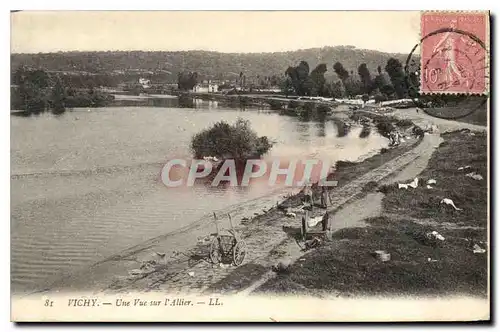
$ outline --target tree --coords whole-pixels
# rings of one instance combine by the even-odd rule
[[[407,85],[405,80],[405,76],[402,65],[400,61],[394,58],[390,58],[387,62],[385,69],[389,76],[393,87],[398,98],[403,98],[407,96]]]
[[[387,84],[381,87],[380,92],[386,96],[388,98],[390,98],[395,92],[395,91],[394,87],[390,84]]]
[[[182,72],[178,74],[178,88],[181,90],[188,91],[186,90],[191,90],[195,87],[198,82],[198,73],[196,72]]]
[[[16,85],[22,85],[26,78],[29,73],[29,71],[28,67],[21,65],[11,74],[11,84]]]
[[[375,102],[378,103],[382,102],[387,100],[387,96],[385,94],[381,93],[379,89],[376,89],[372,91],[374,98]]]
[[[321,64],[320,64],[311,72],[310,77],[312,81],[313,85],[312,89],[311,94],[317,96],[317,95],[322,96],[328,96],[330,95],[328,90],[326,86],[326,80],[324,76],[324,75],[327,71],[327,65],[323,63]]]
[[[300,92],[300,87],[298,78],[297,71],[296,67],[289,66],[285,72],[285,75],[287,75],[287,80],[292,87],[296,94],[300,94],[297,92]]]
[[[302,91],[302,95],[309,96],[311,96],[312,95],[315,84],[310,76],[307,76],[302,83],[301,87]]]
[[[377,89],[381,90],[382,87],[388,83],[386,80],[385,76],[383,75],[381,66],[378,66],[377,69],[378,74],[377,75],[373,81],[373,89]]]
[[[299,65],[296,68],[299,90],[298,94],[301,95],[310,95],[313,85],[311,81],[309,79],[309,71],[310,69],[308,63],[305,61],[301,61]]]
[[[419,87],[420,85],[420,75],[419,77],[420,69],[420,64],[418,64],[418,68],[419,69],[410,71],[409,77],[408,78],[409,82],[408,95],[412,98],[418,98],[420,95]]]
[[[362,85],[361,81],[355,79],[354,76],[351,76],[343,82],[345,87],[346,95],[352,97],[358,95],[362,93]]]
[[[341,81],[345,81],[349,76],[349,73],[343,66],[340,62],[336,62],[333,67],[333,68],[335,72],[338,76]]]
[[[43,112],[47,109],[49,98],[48,90],[50,79],[47,73],[40,69],[33,70],[26,67],[22,66],[17,69],[12,78],[14,84],[19,85],[15,92],[17,95],[12,98],[20,102],[20,107],[29,113],[38,114]]]
[[[290,79],[293,87],[297,95],[303,96],[304,95],[311,95],[312,90],[314,86],[314,82],[309,75],[309,64],[305,61],[301,61],[297,67],[288,67],[285,73]]]
[[[288,95],[294,91],[294,90],[291,78],[288,77],[282,81],[280,85],[280,88],[283,93],[285,93],[286,97],[288,97]]]
[[[217,122],[213,126],[194,135],[191,141],[191,148],[194,154],[195,158],[199,159],[208,156],[214,156],[223,159],[234,159],[239,162],[256,157],[260,157],[272,148],[272,144],[266,136],[259,137],[256,132],[252,129],[249,121],[238,118],[235,124],[231,125],[223,121]]]
[[[344,85],[342,81],[336,81],[332,86],[332,97],[337,98],[341,98],[345,96],[346,92],[345,86]]]
[[[54,86],[52,90],[51,102],[51,106],[54,113],[56,114],[60,114],[64,112],[65,110],[66,96],[66,92],[61,80],[59,76],[56,76]]]
[[[368,70],[367,65],[364,63],[358,67],[358,72],[361,82],[361,88],[362,92],[366,94],[370,94],[373,89],[373,83],[371,77],[370,71]]]

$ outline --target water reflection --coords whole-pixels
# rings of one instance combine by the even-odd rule
[[[296,124],[295,129],[296,132],[302,140],[307,141],[308,141],[311,135],[311,134],[310,130],[311,126],[308,122],[298,120],[294,123]]]
[[[324,119],[323,121],[316,122],[318,123],[316,124],[317,130],[317,136],[320,137],[325,137],[326,135],[326,127]]]
[[[332,120],[336,126],[337,128],[337,137],[344,137],[348,135],[351,129],[351,125],[337,118],[333,118]]]
[[[359,138],[366,138],[370,135],[371,131],[371,126],[367,125],[363,125],[362,130],[359,135]]]
[[[112,105],[115,106],[136,106],[157,107],[180,108],[204,108],[213,109],[218,107],[218,101],[206,101],[198,98],[194,98],[188,95],[182,95],[178,97],[166,95],[144,96],[116,95]]]

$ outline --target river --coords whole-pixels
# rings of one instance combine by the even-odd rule
[[[221,119],[232,122],[239,117],[249,120],[259,135],[266,135],[277,142],[265,158],[327,158],[332,161],[341,160],[358,161],[375,153],[387,145],[387,140],[374,132],[365,139],[358,138],[361,128],[353,128],[345,137],[338,137],[334,122],[306,121],[265,110],[225,108],[214,102],[195,101],[187,106],[168,100],[145,105],[108,107],[95,109],[75,109],[60,116],[46,115],[35,117],[11,116],[11,286],[13,292],[21,293],[38,289],[42,283],[63,273],[94,263],[115,253],[158,235],[168,233],[194,222],[208,212],[220,209],[258,197],[275,188],[261,185],[245,188],[216,188],[202,185],[180,189],[168,188],[161,183],[159,175],[164,164],[168,159],[190,157],[189,143],[192,135]]]

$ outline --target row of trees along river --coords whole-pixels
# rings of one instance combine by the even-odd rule
[[[48,111],[58,114],[65,112],[66,108],[81,107],[102,107],[108,105],[115,98],[109,94],[103,93],[94,88],[94,83],[88,87],[76,88],[71,85],[67,76],[51,75],[47,72],[41,69],[34,69],[21,66],[12,74],[11,99],[11,110],[22,110],[26,114],[39,114]]]
[[[307,61],[302,61],[296,66],[289,66],[282,77],[278,75],[259,77],[250,84],[241,71],[236,83],[246,91],[251,92],[272,87],[278,87],[285,96],[293,95],[300,96],[315,96],[335,98],[352,98],[360,96],[367,101],[371,96],[376,102],[407,98],[422,98],[419,93],[420,78],[417,73],[421,64],[413,62],[410,66],[415,68],[408,76],[401,61],[395,58],[389,58],[384,67],[380,65],[376,68],[376,74],[372,76],[372,73],[365,63],[359,65],[356,73],[349,71],[339,62],[335,62],[332,67],[335,76],[331,76],[328,81],[326,75],[329,66],[325,63],[321,63],[311,70]],[[462,101],[466,96],[460,95],[433,94],[424,97],[423,104],[431,102],[434,107],[445,106],[451,102],[456,103]],[[200,80],[197,72],[179,72],[178,79],[178,89],[185,91],[191,90]],[[218,88],[232,88],[226,84]]]
[[[408,97],[413,93],[408,85],[402,63],[398,59],[390,58],[385,65],[384,69],[379,65],[376,71],[377,74],[373,76],[366,64],[362,63],[358,68],[356,73],[347,70],[340,62],[336,62],[332,68],[338,78],[327,81],[325,75],[329,69],[327,64],[321,63],[311,70],[309,65],[306,61],[302,61],[296,66],[289,66],[282,77],[278,75],[259,77],[250,84],[242,71],[237,80],[237,84],[250,90],[269,87],[273,85],[278,86],[285,95],[312,96],[332,97],[336,98],[351,97],[364,94],[373,96],[379,101]],[[180,72],[178,76],[178,89],[186,91],[191,90],[199,81],[199,75],[195,72]],[[410,79],[418,86],[418,78],[414,73]]]

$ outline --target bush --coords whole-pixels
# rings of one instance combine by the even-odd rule
[[[374,97],[375,102],[378,103],[385,101],[389,100],[388,99],[386,95],[384,94],[378,93],[380,94],[376,94]]]
[[[227,159],[231,158],[240,161],[252,158],[260,157],[272,148],[272,144],[266,136],[259,137],[256,132],[251,129],[249,121],[239,118],[235,124],[231,125],[223,121],[221,121],[193,136],[191,143],[191,148],[194,154],[195,158],[201,158],[207,156],[215,156],[223,159]]]
[[[67,96],[65,101],[65,105],[70,108],[79,107],[104,107],[110,103],[114,100],[114,96],[112,95],[96,91],[91,90],[84,92],[72,92],[72,94]]]
[[[306,102],[305,104],[304,102],[303,109],[309,113],[311,113],[314,109],[314,103],[308,102]]]
[[[396,122],[396,126],[404,128],[407,128],[413,126],[413,122],[411,120],[407,119],[401,119]]]
[[[330,107],[326,105],[321,104],[317,106],[316,110],[318,114],[328,114],[332,111]]]
[[[349,118],[354,121],[357,122],[359,122],[362,118],[362,116],[361,115],[357,113],[354,113],[350,115]]]
[[[358,163],[354,162],[344,160],[340,160],[335,163],[335,168],[338,172],[338,170],[353,167],[357,165],[357,164]]]
[[[284,106],[281,101],[271,99],[271,100],[268,101],[271,110],[279,110],[283,109],[283,105]]]
[[[298,107],[299,105],[300,104],[296,101],[294,100],[290,100],[292,101],[289,101],[288,105],[288,109],[294,109]]]
[[[395,128],[394,126],[389,120],[385,119],[376,124],[377,129],[380,134],[385,137],[389,137],[389,134],[396,129]]]
[[[423,137],[425,133],[425,132],[422,128],[418,126],[414,126],[412,130],[413,134],[418,137]]]
[[[393,184],[395,183],[391,184],[381,185],[378,189],[378,191],[384,194],[387,194],[395,190],[397,190],[397,184]]]
[[[375,181],[370,181],[364,185],[362,189],[362,192],[373,192],[378,187],[378,183]]]

